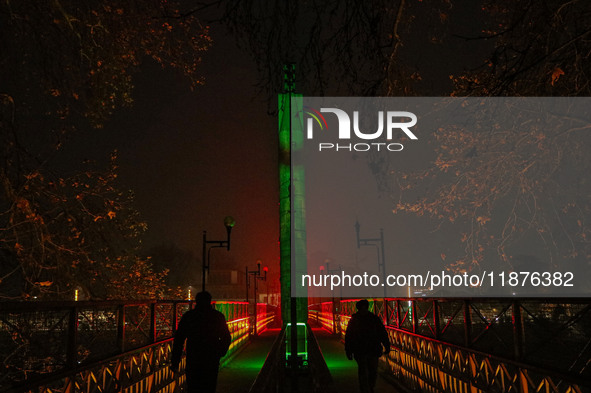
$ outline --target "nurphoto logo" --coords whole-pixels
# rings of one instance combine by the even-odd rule
[[[359,139],[367,141],[376,140],[382,137],[385,129],[386,139],[389,142],[351,143],[333,143],[323,142],[319,143],[319,151],[327,150],[344,151],[367,151],[371,150],[382,151],[402,151],[404,147],[400,142],[390,142],[395,134],[402,133],[412,140],[418,140],[417,136],[409,129],[417,124],[417,117],[414,113],[405,111],[377,111],[377,118],[378,121],[377,130],[361,130],[359,125],[360,121],[359,111],[353,111],[353,120],[351,123],[351,117],[346,111],[336,108],[320,108],[320,111],[308,106],[304,106],[303,111],[306,116],[306,138],[310,140],[314,138],[314,127],[321,132],[325,132],[329,130],[328,124],[323,113],[336,115],[338,123],[338,140],[341,141],[351,140],[352,134]]]

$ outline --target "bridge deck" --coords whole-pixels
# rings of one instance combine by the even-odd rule
[[[247,393],[259,373],[276,337],[281,329],[269,329],[254,339],[238,354],[230,362],[220,369],[217,392]],[[322,328],[314,328],[313,330],[333,379],[335,390],[341,393],[355,393],[359,392],[357,376],[357,367],[355,361],[350,361],[346,358],[343,345],[338,338],[332,335]],[[378,380],[375,393],[394,393],[398,391],[380,376]]]
[[[247,393],[255,380],[262,367],[267,356],[270,351],[274,341],[279,333],[281,329],[268,329],[257,337],[252,339],[250,343],[227,364],[221,368],[219,374],[217,392]]]
[[[339,393],[355,393],[359,392],[357,373],[357,366],[355,361],[349,361],[346,357],[343,344],[338,337],[332,335],[323,328],[313,328],[313,330],[333,379],[334,386]],[[395,387],[390,384],[382,377],[378,377],[375,393],[394,393],[399,391]]]

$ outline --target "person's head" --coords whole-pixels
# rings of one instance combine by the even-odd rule
[[[195,297],[196,305],[198,307],[211,307],[211,303],[212,297],[210,293],[206,291],[202,291],[198,293],[197,293]]]
[[[362,299],[356,303],[356,307],[358,311],[368,311],[369,307],[369,303],[366,299]]]

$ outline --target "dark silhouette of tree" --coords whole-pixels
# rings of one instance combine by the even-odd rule
[[[381,1],[364,2],[351,0],[339,1],[314,0],[301,2],[252,0],[246,1],[228,0],[224,1],[194,2],[194,7],[186,10],[185,14],[207,11],[213,21],[226,25],[237,38],[239,44],[250,52],[259,69],[260,87],[271,98],[283,90],[283,66],[287,63],[296,63],[298,91],[311,95],[349,94],[356,95],[408,95],[412,90],[412,83],[421,78],[411,63],[401,61],[400,52],[405,43],[417,14],[422,14],[424,21],[432,26],[429,30],[437,29],[443,17],[452,6],[445,0],[433,2],[429,5],[401,0],[397,2]]]
[[[0,245],[2,260],[0,275],[0,295],[11,297],[35,297],[72,298],[73,288],[80,288],[89,298],[136,297],[157,297],[163,291],[163,275],[154,273],[149,261],[138,257],[139,236],[145,227],[133,207],[132,196],[117,189],[115,156],[109,168],[101,170],[88,165],[83,171],[66,174],[56,173],[51,167],[52,161],[70,135],[78,129],[93,127],[99,129],[115,108],[132,104],[133,73],[147,59],[178,69],[196,86],[202,82],[198,69],[202,54],[210,45],[208,30],[192,15],[181,16],[173,2],[136,0],[79,2],[70,0],[16,2],[4,0],[0,2],[0,134]]]
[[[494,41],[494,50],[483,62],[481,67],[471,72],[459,75],[455,78],[456,86],[454,95],[491,96],[589,96],[591,91],[589,62],[591,39],[591,5],[583,0],[506,1],[483,1],[482,7],[490,17],[484,26],[480,35],[471,37],[461,37],[467,41]]]
[[[591,146],[589,119],[580,117],[581,109],[569,116],[569,103],[555,111],[524,105],[521,109],[535,114],[532,122],[517,114],[514,118],[504,110],[503,121],[494,121],[490,112],[474,113],[475,117],[499,126],[491,129],[465,128],[461,127],[440,129],[429,136],[436,151],[431,165],[421,170],[397,174],[391,181],[400,185],[403,191],[395,211],[428,216],[441,223],[450,222],[463,227],[461,238],[465,253],[456,260],[447,261],[451,267],[463,270],[478,268],[485,259],[496,261],[502,266],[513,269],[524,246],[543,251],[548,260],[540,261],[540,268],[556,269],[575,266],[588,270],[588,259],[591,252],[589,220],[591,212],[588,150]],[[471,42],[493,43],[494,49],[478,69],[454,75],[455,88],[452,95],[460,96],[588,96],[591,65],[591,4],[584,1],[525,1],[485,1],[482,6],[489,16],[480,35],[461,38]]]

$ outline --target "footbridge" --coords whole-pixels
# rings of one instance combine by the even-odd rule
[[[393,298],[389,299],[370,299],[371,310],[382,318],[389,333],[392,351],[381,359],[381,373],[376,392],[591,392],[591,299],[453,299]],[[0,392],[90,392],[169,393],[185,391],[184,360],[177,374],[170,371],[170,356],[175,330],[182,314],[194,306],[193,301],[173,301],[35,302],[0,302],[0,345],[2,357]],[[345,357],[342,340],[357,299],[336,299],[309,304],[308,323],[298,327],[297,355],[291,353],[290,329],[282,326],[280,312],[274,307],[258,303],[256,314],[250,313],[247,302],[216,301],[214,307],[225,314],[232,336],[232,346],[222,362],[217,392],[357,392],[356,365]]]

